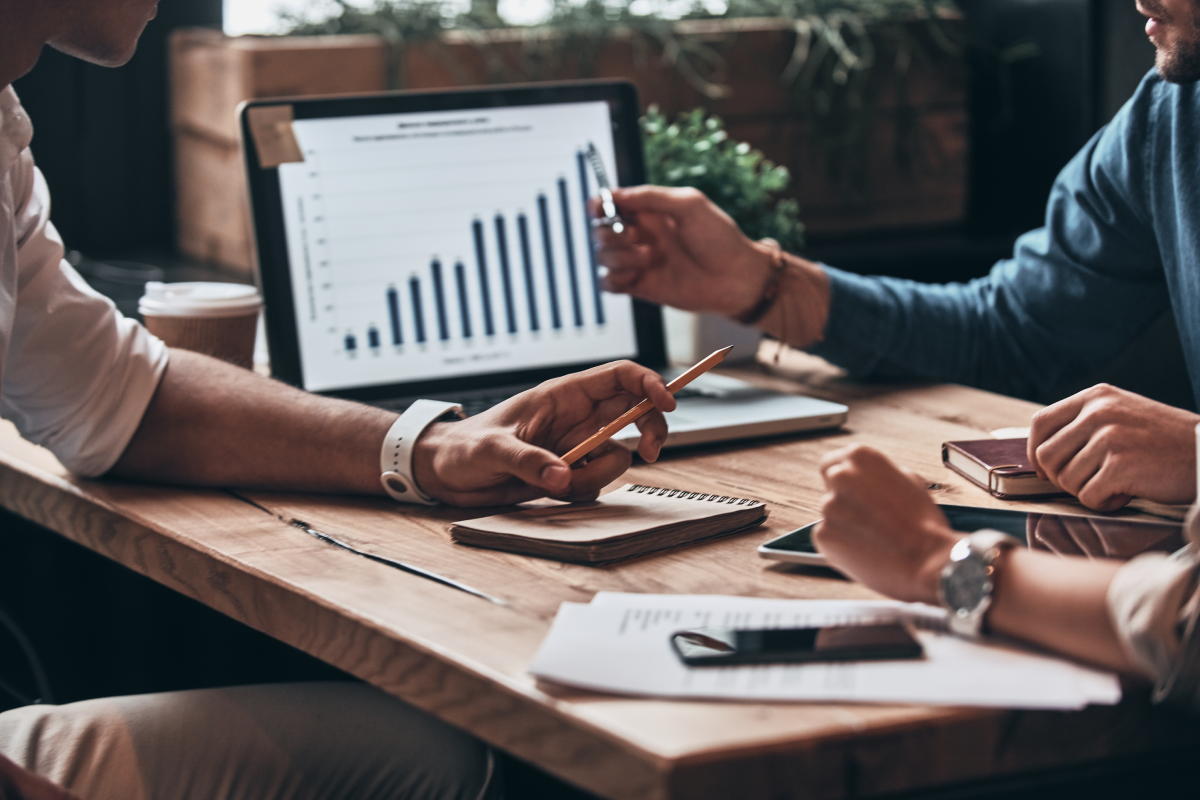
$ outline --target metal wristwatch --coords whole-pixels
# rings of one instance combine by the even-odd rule
[[[413,403],[393,424],[386,435],[381,450],[381,484],[386,493],[393,499],[399,502],[424,505],[436,505],[438,501],[423,492],[419,487],[413,475],[412,459],[413,447],[426,428],[431,424],[444,418],[459,419],[464,417],[462,405],[445,402],[422,399]]]
[[[1022,544],[1018,539],[998,531],[981,530],[964,537],[958,541],[951,551],[949,559],[941,573],[938,593],[941,604],[949,613],[949,627],[954,634],[977,640],[982,635],[986,613],[992,604],[994,585],[995,561],[1005,550]]]

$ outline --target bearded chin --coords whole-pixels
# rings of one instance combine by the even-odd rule
[[[1190,41],[1188,42],[1179,42],[1169,50],[1159,49],[1156,55],[1156,68],[1163,79],[1176,84],[1194,83],[1200,79],[1200,41]]]

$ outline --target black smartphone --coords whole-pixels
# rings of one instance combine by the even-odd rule
[[[701,628],[676,632],[671,637],[672,646],[683,662],[690,666],[719,666],[732,665],[920,658],[923,653],[921,645],[904,625],[897,623],[851,626],[836,626],[809,628],[735,630],[723,628]]]

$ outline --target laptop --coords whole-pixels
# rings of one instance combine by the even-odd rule
[[[660,307],[602,290],[586,203],[598,185],[587,152],[593,146],[618,186],[645,182],[637,92],[629,82],[576,82],[447,91],[252,101],[240,110],[270,357],[274,377],[306,390],[399,410],[421,397],[459,401],[471,415],[550,378],[621,358],[668,370]],[[844,405],[759,389],[741,381],[710,373],[679,394],[679,409],[668,416],[670,447],[839,426],[848,416]],[[617,438],[628,442],[637,437],[633,426]]]

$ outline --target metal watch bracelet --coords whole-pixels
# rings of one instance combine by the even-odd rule
[[[952,632],[965,638],[978,639],[983,635],[986,615],[992,604],[995,585],[996,561],[1004,551],[1022,544],[1019,540],[1007,534],[992,530],[981,530],[964,537],[954,546],[940,576],[938,594],[941,605],[947,610],[949,627]]]

